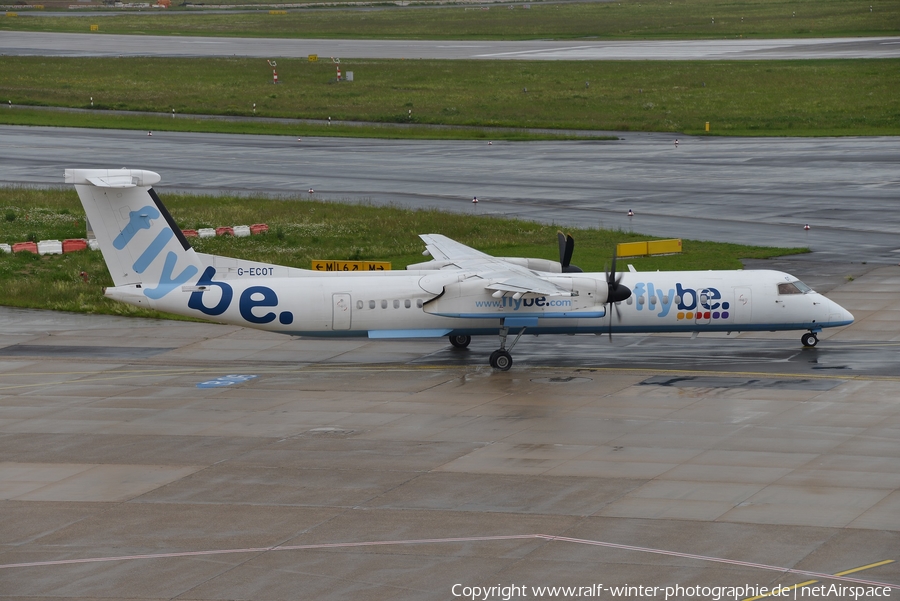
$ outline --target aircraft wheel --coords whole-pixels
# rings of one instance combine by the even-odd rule
[[[505,350],[499,350],[492,353],[491,362],[492,367],[501,371],[508,371],[511,367],[513,362],[510,353]]]
[[[471,336],[465,335],[450,335],[449,338],[450,344],[455,348],[460,349],[464,349],[468,347],[471,341]]]
[[[814,333],[810,332],[805,334],[801,337],[801,343],[806,347],[815,347],[818,342],[817,336]]]

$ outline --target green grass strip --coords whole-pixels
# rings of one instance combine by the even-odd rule
[[[80,108],[109,109],[171,113],[253,116],[271,117],[325,119],[387,123],[443,124],[476,127],[540,128],[608,131],[657,131],[702,133],[708,121],[714,135],[900,135],[900,59],[793,61],[691,61],[529,62],[361,60],[344,61],[342,67],[355,73],[355,82],[334,83],[334,66],[302,60],[278,59],[279,85],[271,84],[271,68],[261,59],[223,59],[3,57],[0,61],[0,102]],[[235,124],[201,123],[171,125],[196,131],[235,131]],[[30,116],[30,124],[62,124],[59,117]],[[0,123],[17,123],[14,109],[0,108]],[[277,132],[295,135],[304,130],[284,129]],[[99,126],[84,116],[85,126]],[[413,137],[399,129],[397,137]]]

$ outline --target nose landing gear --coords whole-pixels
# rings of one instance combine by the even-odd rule
[[[492,353],[489,359],[489,363],[492,368],[502,371],[508,371],[512,366],[513,361],[510,352],[525,332],[526,327],[523,325],[507,350],[506,345],[507,337],[509,333],[509,327],[505,319],[501,321],[501,325],[499,333],[500,337],[500,348]]]
[[[816,346],[818,342],[818,338],[815,332],[810,332],[806,333],[801,336],[801,343],[804,345],[802,346],[811,348]]]
[[[492,368],[502,371],[506,371],[510,369],[512,365],[512,358],[510,354],[507,350],[501,348],[490,354],[489,363]]]

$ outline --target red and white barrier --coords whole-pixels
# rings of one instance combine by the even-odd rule
[[[41,255],[54,254],[62,254],[87,250],[99,250],[99,246],[95,239],[66,239],[61,242],[57,240],[44,240],[36,242],[29,241],[10,244],[0,243],[0,252],[12,253],[19,252],[30,252]],[[249,226],[245,225],[229,226],[215,228],[185,229],[181,231],[188,238],[194,237],[205,238],[226,235],[237,237],[246,237],[266,233],[270,230],[268,224],[254,224]]]

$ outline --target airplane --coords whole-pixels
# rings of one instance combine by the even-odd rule
[[[366,337],[373,339],[448,337],[453,348],[467,348],[472,336],[499,335],[501,345],[489,356],[490,367],[506,372],[513,364],[510,352],[523,335],[679,332],[683,333],[802,330],[801,344],[815,347],[822,329],[849,325],[855,319],[849,312],[785,272],[766,270],[635,272],[616,273],[615,254],[609,273],[585,273],[570,263],[575,240],[559,233],[560,262],[543,259],[493,257],[439,234],[420,235],[431,260],[396,271],[362,272],[320,272],[195,252],[152,187],[162,179],[152,171],[133,169],[66,169],[65,182],[75,186],[113,280],[104,295],[118,301],[180,315],[297,336],[328,337]]]

